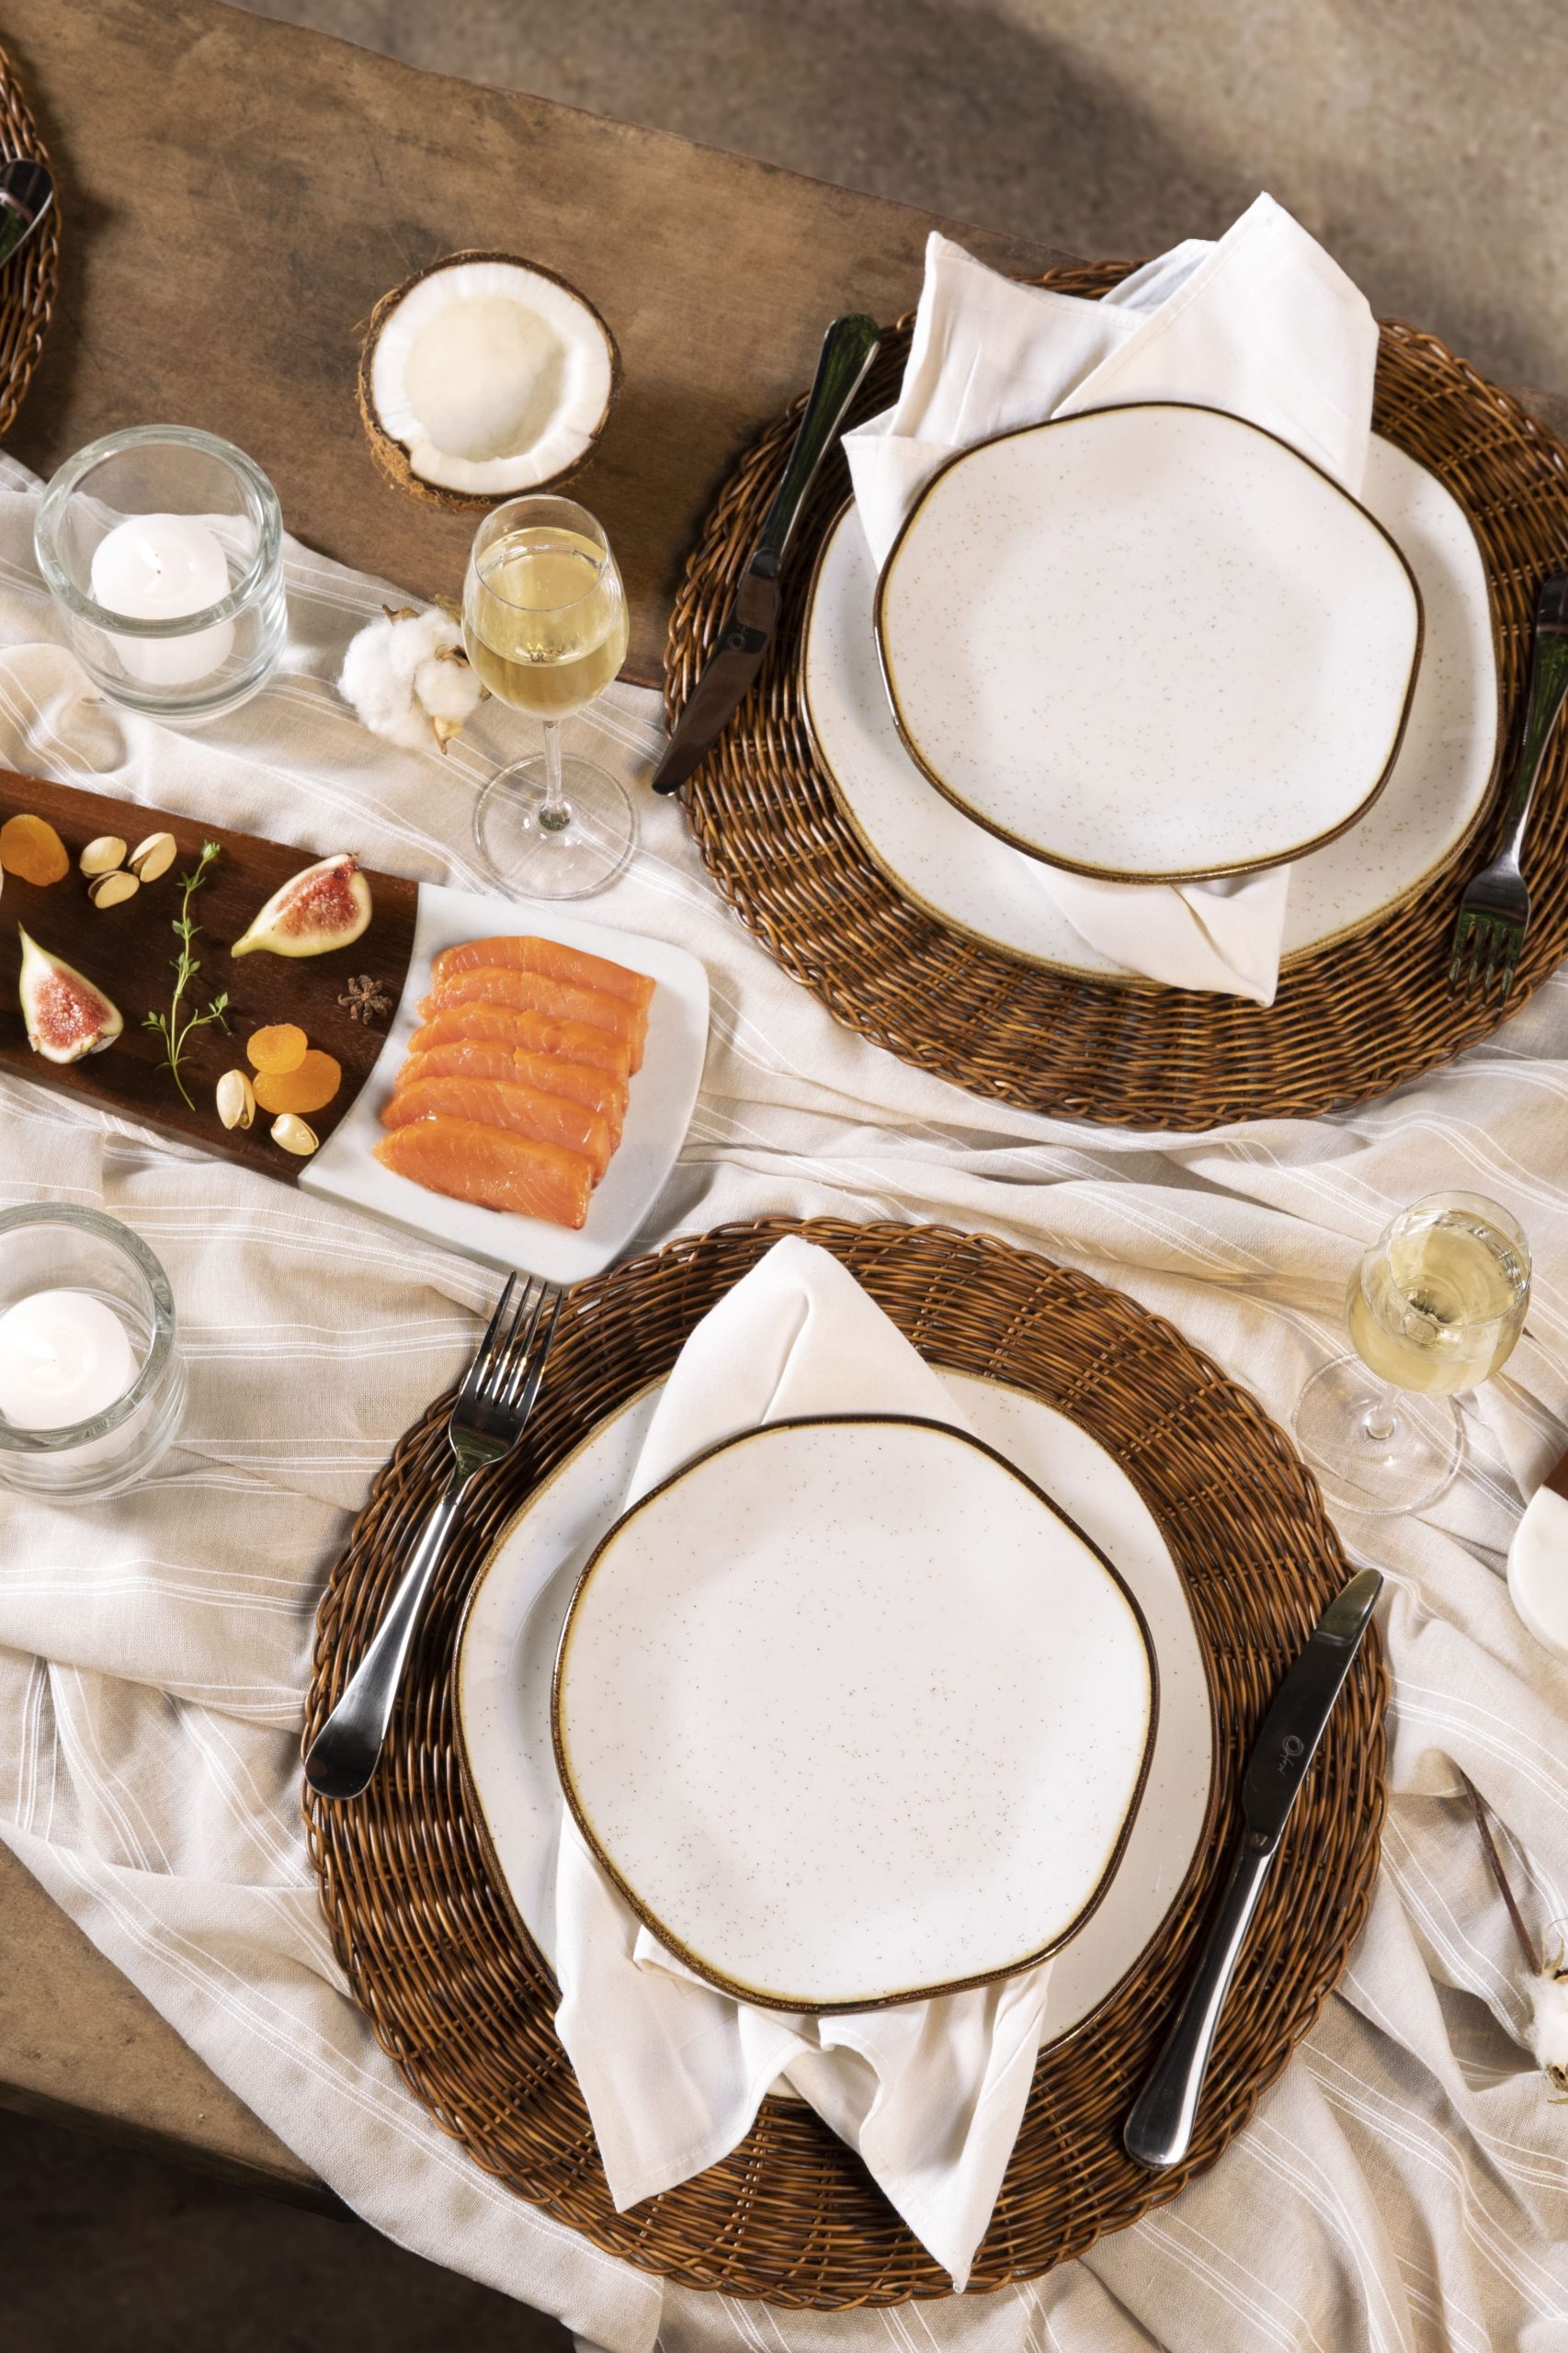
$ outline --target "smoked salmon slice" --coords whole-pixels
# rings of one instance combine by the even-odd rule
[[[462,1039],[510,1046],[526,1052],[554,1054],[572,1063],[605,1071],[624,1081],[631,1070],[631,1050],[627,1040],[592,1024],[476,1001],[447,1006],[429,1016],[410,1040],[410,1052],[422,1052]]]
[[[471,1120],[579,1153],[589,1162],[596,1183],[604,1175],[612,1148],[608,1126],[602,1117],[565,1099],[520,1084],[466,1076],[431,1076],[400,1086],[381,1115],[383,1126],[394,1130],[427,1118]]]
[[[530,1216],[577,1230],[585,1221],[593,1182],[593,1169],[582,1153],[463,1119],[419,1119],[381,1137],[373,1154],[385,1168],[431,1190],[497,1211]]]
[[[627,1084],[610,1073],[567,1062],[553,1054],[533,1053],[474,1039],[459,1039],[409,1056],[395,1082],[396,1091],[435,1078],[466,1078],[521,1085],[565,1100],[605,1120],[612,1149],[619,1142],[628,1098]]]
[[[442,1011],[474,1003],[521,1012],[528,1012],[594,1027],[625,1041],[630,1050],[630,1069],[634,1073],[641,1065],[648,1019],[647,1011],[604,991],[586,989],[559,978],[500,966],[478,966],[449,976],[421,1001],[418,1009],[426,1019]]]
[[[498,936],[460,944],[442,951],[434,961],[432,978],[437,988],[461,972],[482,967],[498,967],[541,974],[618,997],[645,1012],[656,988],[653,979],[611,961],[533,936]]]

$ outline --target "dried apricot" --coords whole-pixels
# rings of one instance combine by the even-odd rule
[[[254,1068],[260,1074],[285,1074],[298,1069],[305,1058],[309,1041],[304,1030],[291,1022],[263,1027],[252,1034],[247,1043],[246,1051]]]
[[[0,869],[32,885],[45,887],[62,881],[69,870],[70,860],[61,837],[51,824],[33,813],[17,813],[0,825]]]
[[[310,1049],[296,1068],[285,1073],[261,1072],[256,1078],[254,1091],[258,1105],[269,1114],[309,1114],[324,1108],[335,1097],[342,1081],[339,1062],[321,1050]]]

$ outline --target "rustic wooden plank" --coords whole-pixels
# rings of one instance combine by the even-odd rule
[[[10,1851],[0,1846],[0,2107],[80,2126],[95,2125],[155,2153],[197,2163],[233,2179],[334,2211],[337,2204],[312,2172],[209,2068],[125,1976],[80,1931]]]
[[[303,960],[259,951],[235,961],[226,951],[277,888],[312,860],[296,847],[8,771],[0,771],[0,820],[25,810],[50,820],[72,856],[72,872],[55,885],[35,886],[7,873],[0,895],[0,1064],[291,1185],[304,1164],[270,1141],[270,1120],[259,1110],[252,1129],[225,1131],[216,1114],[213,1091],[223,1071],[246,1065],[243,1044],[254,1029],[271,1022],[294,1021],[343,1067],[343,1086],[331,1104],[308,1119],[324,1143],[366,1082],[383,1044],[391,1015],[367,1028],[336,1002],[350,974],[369,973],[384,986],[396,1006],[407,976],[417,906],[416,884],[367,869],[374,911],[369,927],[353,946]],[[108,1050],[62,1067],[31,1051],[17,998],[18,926],[105,991],[123,1016],[124,1032]],[[202,968],[194,988],[199,999],[225,989],[231,997],[227,1031],[210,1025],[193,1037],[183,1064],[195,1108],[187,1105],[163,1063],[163,1040],[142,1025],[146,1012],[168,1006],[178,943],[169,927],[180,913],[180,881],[210,839],[222,850],[192,904]],[[103,911],[93,906],[75,862],[86,842],[109,834],[134,844],[161,828],[174,834],[181,853],[167,872],[122,904]]]
[[[625,386],[599,449],[574,487],[606,525],[626,577],[632,620],[628,676],[657,680],[672,591],[701,517],[738,450],[810,381],[826,322],[845,309],[893,318],[915,301],[927,230],[948,225],[998,267],[1037,271],[1062,255],[533,97],[433,76],[335,40],[203,0],[6,0],[2,27],[61,176],[62,297],[39,372],[8,448],[45,473],[93,436],[132,422],[181,421],[224,434],[250,452],[278,486],[289,528],[311,545],[425,596],[458,590],[472,522],[439,513],[381,482],[358,423],[353,385],[359,330],[380,293],[441,253],[466,246],[506,248],[541,261],[583,289],[609,323],[623,353]]]

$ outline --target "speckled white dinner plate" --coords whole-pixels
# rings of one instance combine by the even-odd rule
[[[1050,1493],[1115,1563],[1146,1614],[1158,1661],[1159,1707],[1149,1779],[1120,1861],[1100,1903],[1052,1961],[1046,1985],[1045,2042],[1068,2037],[1137,1967],[1180,1890],[1205,1830],[1212,1798],[1214,1740],[1209,1680],[1184,1582],[1153,1515],[1126,1473],[1080,1426],[1030,1395],[1000,1382],[950,1371],[941,1376],[967,1423]],[[562,1803],[551,1740],[551,1680],[562,1620],[585,1563],[617,1516],[664,1390],[657,1382],[608,1416],[534,1490],[504,1530],[472,1587],[457,1651],[457,1720],[466,1777],[519,1923],[549,1966],[556,1965],[555,1874]]]
[[[775,1421],[710,1448],[632,1506],[601,1541],[583,1572],[562,1631],[554,1682],[553,1734],[562,1789],[584,1838],[640,1918],[695,1972],[738,1997],[794,2011],[857,2010],[950,1992],[1018,1971],[1054,1952],[1093,1908],[1111,1876],[1146,1782],[1157,1711],[1155,1659],[1142,1612],[1113,1565],[1036,1485],[984,1442],[938,1423],[904,1416],[857,1415]]]
[[[874,620],[889,699],[905,749],[932,784],[977,824],[1036,859],[1110,881],[1178,881],[1248,871],[1296,859],[1345,830],[1369,806],[1392,769],[1422,644],[1421,595],[1398,545],[1362,506],[1280,439],[1233,416],[1201,407],[1148,403],[1089,412],[1002,435],[949,459],[924,487],[881,572]]]
[[[1436,475],[1386,439],[1372,438],[1364,502],[1399,542],[1418,579],[1426,620],[1413,704],[1392,778],[1357,825],[1293,866],[1283,935],[1285,961],[1360,927],[1417,891],[1479,822],[1499,756],[1496,653],[1483,557],[1462,508]],[[877,571],[852,503],[827,533],[813,579],[804,636],[801,695],[819,765],[867,854],[905,898],[953,927],[1033,965],[1096,977],[1135,978],[1085,940],[1062,915],[1040,865],[977,826],[928,784],[899,741],[881,674],[871,618]]]

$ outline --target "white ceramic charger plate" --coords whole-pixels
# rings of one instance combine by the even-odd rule
[[[619,1256],[649,1214],[671,1171],[687,1129],[701,1077],[710,1021],[707,975],[698,959],[674,945],[559,914],[553,908],[422,884],[407,978],[381,1053],[348,1114],[299,1175],[300,1188],[353,1206],[421,1238],[437,1240],[494,1267],[518,1270],[563,1286],[597,1275]],[[540,1220],[494,1211],[430,1191],[383,1167],[372,1154],[384,1131],[380,1119],[419,1021],[418,1002],[429,991],[431,963],[445,948],[503,933],[540,937],[619,962],[655,980],[642,1067],[631,1080],[622,1139],[592,1197],[585,1226],[574,1232]]]
[[[1476,826],[1500,756],[1496,654],[1483,561],[1463,509],[1436,476],[1390,442],[1374,435],[1363,495],[1367,506],[1399,541],[1419,582],[1426,623],[1414,699],[1393,772],[1373,805],[1352,829],[1292,866],[1283,938],[1286,961],[1362,926],[1415,892]],[[1086,941],[1062,913],[1040,865],[975,824],[928,784],[899,741],[881,673],[871,620],[877,572],[852,503],[831,527],[819,560],[807,615],[802,662],[803,701],[820,767],[868,855],[906,899],[960,930],[1035,965],[1081,975],[1136,978]]]
[[[933,784],[978,824],[1043,862],[1112,881],[1170,881],[1253,871],[1297,858],[1353,824],[1387,780],[1403,726],[1422,641],[1420,592],[1398,545],[1347,492],[1279,438],[1218,409],[1153,403],[1082,412],[987,439],[947,460],[923,488],[881,571],[874,619],[888,695],[904,746]]]
[[[1153,1654],[1142,1614],[1112,1566],[1030,1481],[978,1439],[937,1422],[892,1415],[858,1414],[780,1420],[742,1432],[700,1453],[626,1510],[587,1563],[562,1631],[554,1692],[554,1741],[563,1789],[585,1842],[638,1916],[695,1972],[736,1997],[795,2012],[854,2011],[942,1995],[1017,1972],[1054,1952],[1090,1913],[1112,1873],[1142,1792],[1158,1707]]]
[[[1115,1991],[1153,1940],[1180,1889],[1209,1822],[1213,1778],[1213,1725],[1207,1672],[1183,1582],[1153,1516],[1127,1475],[1079,1426],[1020,1391],[970,1375],[942,1376],[973,1430],[1044,1489],[1114,1563],[1146,1615],[1159,1666],[1159,1713],[1145,1791],[1119,1863],[1100,1904],[1051,1961],[1046,1993],[1046,2041],[1064,2037]],[[517,1917],[549,1965],[556,1957],[554,1872],[563,1810],[551,1739],[551,1680],[562,1624],[585,1561],[618,1516],[663,1388],[657,1383],[603,1421],[533,1494],[507,1527],[473,1586],[459,1645],[458,1722],[467,1773]]]

